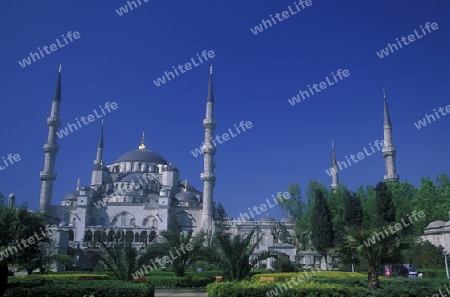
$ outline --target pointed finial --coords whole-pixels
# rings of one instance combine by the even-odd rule
[[[81,181],[80,178],[78,178],[77,183],[77,190],[76,188],[77,191],[80,190],[81,185]]]
[[[334,150],[334,141],[332,141],[332,147]]]
[[[212,64],[210,64],[209,69],[210,75],[212,75],[212,71],[213,67],[212,69]]]
[[[59,64],[58,69],[58,73],[61,73],[62,69],[62,64]]]
[[[184,186],[184,192],[186,192],[188,187],[188,180],[186,179]]]
[[[382,89],[383,93],[383,98],[386,98],[386,93],[385,88]]]
[[[144,141],[145,143],[145,132],[143,132],[142,135],[141,145],[139,147],[140,151],[141,150],[146,148]]]

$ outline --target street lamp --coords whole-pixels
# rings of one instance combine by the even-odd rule
[[[447,254],[445,249],[444,248],[443,253],[444,256],[446,269],[447,279],[449,279],[449,272],[448,268],[447,257],[446,258]]]

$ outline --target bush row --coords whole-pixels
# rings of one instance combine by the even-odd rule
[[[10,277],[11,280],[17,279],[22,280],[32,280],[37,278],[38,279],[56,279],[77,280],[110,280],[111,278],[109,275],[105,274],[96,274],[76,273],[73,273],[69,274],[58,274],[38,275],[34,275],[18,276]]]
[[[374,291],[369,291],[367,287],[367,280],[355,278],[317,278],[310,281],[301,283],[294,285],[290,289],[288,282],[268,283],[248,283],[244,282],[238,283],[214,283],[207,286],[209,297],[251,297],[272,296],[295,297],[310,297],[347,296],[358,297],[362,296],[383,297],[413,297],[436,296],[441,296],[439,290],[445,293],[449,286],[448,281],[444,280],[428,279],[414,279],[402,278],[381,280],[381,288]]]
[[[25,281],[18,279],[13,280],[8,284],[4,297],[27,297],[31,296],[48,297],[61,297],[88,296],[93,295],[96,297],[154,297],[154,287],[148,283],[140,284],[136,284],[114,280],[114,281],[105,280],[89,281],[79,281],[63,279],[53,279],[34,277]]]
[[[229,283],[212,283],[207,286],[208,294],[209,297],[250,297],[273,296],[294,297],[346,297],[350,296],[355,297],[365,297],[370,294],[369,290],[365,288],[355,287],[347,287],[342,285],[332,284],[323,284],[303,283],[305,284],[290,287],[284,283],[269,283],[231,282]]]
[[[259,282],[262,277],[266,278],[269,277],[273,277],[276,282],[283,281],[287,281],[292,278],[310,279],[315,278],[340,278],[363,279],[367,279],[367,274],[336,271],[307,270],[303,272],[276,273],[272,273],[256,274],[251,277],[252,282]]]
[[[211,276],[206,276],[194,277],[194,278],[189,275],[184,277],[168,276],[160,276],[154,275],[156,276],[151,276],[147,277],[147,282],[160,289],[165,288],[163,289],[184,288],[195,288],[206,287],[210,283],[214,282],[215,278]]]

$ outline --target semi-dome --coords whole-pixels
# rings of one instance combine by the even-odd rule
[[[176,194],[175,198],[181,201],[181,200],[186,201],[198,201],[197,197],[192,193],[185,191],[183,191],[177,194]]]
[[[116,162],[136,161],[149,162],[160,164],[167,164],[166,160],[160,155],[157,153],[153,151],[146,149],[139,149],[131,151],[130,151],[124,154],[118,158]]]
[[[79,190],[75,190],[75,191],[69,193],[65,196],[64,200],[77,200],[79,194]]]

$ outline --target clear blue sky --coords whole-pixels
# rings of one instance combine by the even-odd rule
[[[126,152],[137,148],[143,130],[148,135],[147,146],[175,164],[182,177],[201,190],[202,157],[194,158],[190,152],[202,143],[209,61],[158,87],[152,82],[174,66],[187,63],[203,50],[213,50],[215,99],[216,133],[221,134],[241,121],[252,121],[253,128],[217,147],[215,200],[223,203],[231,216],[235,217],[298,181],[304,189],[312,178],[329,186],[330,178],[325,172],[331,161],[330,142],[335,140],[338,159],[360,152],[371,142],[382,139],[382,86],[386,88],[393,125],[398,172],[401,178],[417,185],[421,177],[450,171],[449,114],[419,130],[413,124],[437,108],[449,105],[448,83],[450,64],[450,3],[446,1],[389,0],[371,1],[350,0],[340,1],[312,1],[312,5],[257,35],[249,31],[271,15],[294,8],[294,1],[247,0],[243,1],[149,1],[120,17],[115,10],[127,4],[124,0],[76,1],[2,1],[0,12],[0,38],[3,42],[0,58],[0,95],[2,102],[0,113],[1,158],[11,154],[20,154],[21,160],[0,172],[0,190],[6,195],[14,191],[19,202],[28,201],[31,208],[37,208],[40,188],[39,172],[43,169],[43,148],[47,135],[46,119],[49,115],[56,80],[57,64],[63,63],[61,118],[64,125],[90,113],[106,102],[116,102],[119,108],[106,116],[104,160],[109,164]],[[57,156],[53,204],[57,204],[69,192],[75,189],[78,176],[84,185],[89,184],[100,124],[98,120],[59,140],[60,150]],[[375,184],[384,177],[383,155],[379,152],[340,172],[340,180],[352,190],[361,185]],[[322,81],[339,69],[349,69],[350,76],[294,106],[286,101],[308,86]],[[397,39],[412,34],[427,22],[436,22],[440,28],[381,59],[375,54]],[[45,45],[49,46],[69,31],[78,31],[81,37],[23,68],[17,63]],[[268,215],[280,216],[274,208]]]

